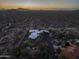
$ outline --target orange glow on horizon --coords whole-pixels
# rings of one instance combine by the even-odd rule
[[[58,9],[65,8],[63,7],[67,8],[70,8],[71,7],[72,9],[73,5],[65,5],[63,4],[64,5],[61,4],[54,4],[42,5],[29,5],[31,4],[26,5],[28,4],[18,5],[14,4],[16,5],[10,4],[0,4],[0,9],[16,9],[21,8],[34,10],[49,10]],[[64,7],[63,6],[63,5],[65,6]],[[76,7],[75,6],[75,8],[76,8]]]
[[[19,8],[30,9],[35,10],[33,9],[38,10],[42,10],[40,9],[45,10],[59,9],[66,9],[64,8],[71,9],[79,9],[79,1],[75,0],[0,0],[0,9],[15,9]]]

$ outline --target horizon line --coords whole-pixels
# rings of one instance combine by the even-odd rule
[[[0,10],[13,10],[11,9],[20,10],[79,10],[79,8],[49,8],[39,9],[41,8],[37,9],[24,8],[18,7],[20,8],[0,8]]]

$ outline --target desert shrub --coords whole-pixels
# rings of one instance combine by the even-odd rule
[[[29,59],[30,57],[28,53],[29,52],[27,48],[29,45],[30,47],[32,43],[31,42],[31,41],[26,40],[24,43],[17,47],[14,47],[12,51],[13,58],[16,59],[28,58]]]
[[[69,59],[64,55],[63,54],[58,58],[63,59]]]
[[[29,40],[24,41],[19,47],[14,47],[13,52],[12,50],[13,54],[13,58],[16,59],[23,59],[21,58],[28,59],[49,59],[50,58],[51,59],[51,54],[50,50],[47,45],[47,43],[46,43],[42,40],[40,40],[44,38],[41,36],[40,37],[39,36],[35,42],[32,42]]]

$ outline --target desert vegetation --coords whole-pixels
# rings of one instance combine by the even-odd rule
[[[62,58],[60,59],[65,59],[65,57],[61,57],[61,56],[65,55],[61,53],[62,49],[62,48],[66,48],[67,47],[66,44],[67,42],[71,43],[77,47],[79,47],[79,27],[78,29],[79,25],[79,12],[77,11],[20,11],[11,10],[7,11],[0,11],[0,55],[9,55],[10,57],[5,59],[57,59]],[[44,32],[39,35],[36,39],[32,39],[28,38],[31,33],[28,31],[33,29],[39,30],[46,30],[50,32],[48,33]],[[58,49],[54,49],[53,45],[60,47]],[[68,59],[67,56],[66,59]],[[76,56],[77,57],[78,53]],[[77,52],[79,52],[78,50]],[[57,51],[54,51],[55,50]]]

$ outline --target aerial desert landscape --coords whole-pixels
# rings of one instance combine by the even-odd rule
[[[78,10],[66,11],[60,11],[62,10],[57,11],[41,10],[27,10],[17,9],[14,9],[10,10],[0,10],[0,55],[3,55],[1,56],[0,57],[7,59],[66,59],[70,58],[72,59],[72,58],[76,59],[78,57],[79,53],[78,54],[79,50],[79,27],[78,29],[79,25],[79,12]],[[70,51],[67,49],[71,49],[70,52],[67,53],[63,52],[62,54],[62,51],[67,50]],[[63,57],[61,57],[67,54],[71,54],[70,55],[66,57],[68,58]],[[64,50],[63,49],[64,47]],[[75,52],[76,51],[78,52]]]

